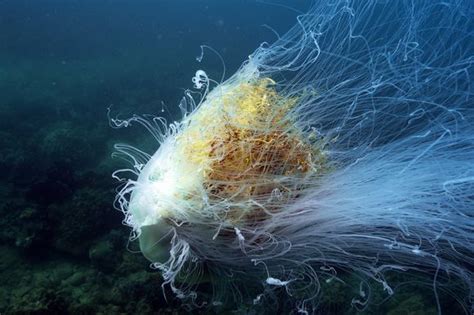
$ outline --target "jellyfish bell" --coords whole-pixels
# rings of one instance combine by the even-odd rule
[[[319,1],[305,14],[298,17],[297,25],[273,44],[260,46],[234,75],[220,83],[214,81],[202,70],[197,71],[192,81],[199,97],[187,92],[180,106],[185,111],[181,121],[167,124],[164,119],[135,116],[128,120],[110,119],[117,128],[139,122],[155,136],[160,147],[151,155],[126,145],[118,145],[117,150],[132,161],[133,169],[116,171],[115,176],[131,173],[137,177],[126,177],[116,200],[117,208],[125,213],[125,223],[131,227],[143,253],[163,275],[164,281],[178,297],[193,305],[202,296],[206,296],[206,305],[239,305],[287,307],[286,311],[316,312],[331,284],[346,285],[353,296],[347,299],[354,308],[363,309],[378,297],[394,295],[401,285],[392,274],[415,277],[421,286],[429,286],[438,311],[443,311],[440,294],[454,295],[450,301],[457,302],[465,313],[472,311],[474,250],[474,129],[474,95],[471,85],[474,35],[472,29],[474,11],[469,1],[399,1],[395,4],[382,1]],[[213,288],[210,293],[199,289],[204,282]],[[462,294],[451,290],[454,281],[461,287]],[[354,276],[350,282],[344,277],[348,273]]]
[[[135,183],[126,210],[131,224],[139,233],[140,247],[145,256],[153,262],[165,262],[168,258],[169,244],[174,232],[172,226],[178,227],[183,224],[207,225],[208,229],[218,227],[211,237],[215,239],[220,231],[230,227],[234,231],[256,225],[274,211],[279,211],[283,204],[301,193],[307,180],[322,171],[325,157],[322,148],[308,138],[308,133],[295,125],[292,116],[292,110],[298,101],[298,97],[285,98],[276,93],[274,80],[254,76],[244,80],[240,77],[220,86],[205,96],[202,103],[179,123],[175,127],[142,169]],[[207,76],[201,69],[193,79],[197,89],[208,85]],[[124,193],[130,192],[125,188]]]

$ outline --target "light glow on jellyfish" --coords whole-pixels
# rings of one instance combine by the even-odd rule
[[[389,297],[396,289],[389,279],[392,274],[415,275],[432,290],[436,307],[441,313],[440,291],[449,293],[448,280],[454,278],[465,294],[452,293],[467,313],[472,312],[474,256],[474,103],[471,83],[474,58],[474,10],[469,0],[369,1],[316,1],[308,13],[300,15],[295,26],[272,44],[262,44],[232,77],[221,83],[213,81],[200,69],[193,78],[194,86],[201,93],[198,99],[187,91],[180,105],[183,112],[182,121],[169,124],[162,118],[133,117],[127,120],[111,119],[113,126],[122,127],[136,122],[145,126],[159,142],[159,149],[152,155],[120,143],[116,149],[133,162],[133,169],[119,170],[113,175],[124,182],[115,202],[139,241],[142,252],[163,275],[165,282],[179,298],[199,306],[229,304],[270,305],[277,296],[285,296],[285,306],[303,312],[316,313],[326,284],[332,281],[350,285],[339,275],[351,272],[358,280],[351,305],[360,310],[370,303],[375,285]],[[202,284],[213,287],[211,296],[198,290]],[[137,178],[121,176],[132,172]]]

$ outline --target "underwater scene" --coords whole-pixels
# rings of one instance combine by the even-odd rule
[[[0,0],[0,197],[0,314],[389,314],[474,314],[474,1],[467,0]]]

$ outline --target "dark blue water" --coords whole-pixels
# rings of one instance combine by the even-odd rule
[[[298,14],[307,10],[311,0],[274,1],[236,0],[0,0],[0,314],[185,314],[189,313],[166,287],[163,293],[161,275],[152,269],[135,244],[129,242],[130,229],[122,224],[123,214],[112,207],[118,183],[110,176],[116,169],[125,167],[123,161],[111,157],[116,142],[125,142],[153,152],[159,144],[141,128],[114,129],[109,126],[108,108],[114,117],[126,118],[133,114],[160,114],[171,120],[179,119],[179,102],[185,90],[192,87],[192,79],[197,69],[203,69],[215,80],[232,75],[254,50],[264,41],[272,42],[294,25]],[[381,302],[365,310],[364,314],[437,314],[434,298],[410,290],[416,279],[402,279],[409,282],[397,297],[387,302],[379,292],[374,292],[375,300]],[[324,314],[354,314],[358,312],[351,305],[351,297],[359,292],[344,292],[335,285],[320,304]],[[202,44],[213,49],[205,49],[201,63]],[[453,301],[457,292],[447,292]],[[443,305],[452,305],[448,297]]]

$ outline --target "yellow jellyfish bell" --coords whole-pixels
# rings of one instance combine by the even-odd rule
[[[304,182],[302,179],[312,175],[325,162],[322,150],[310,142],[305,134],[292,121],[292,110],[297,102],[298,98],[284,98],[276,91],[274,82],[269,78],[259,78],[254,80],[215,88],[194,111],[183,120],[178,131],[172,136],[168,137],[141,173],[137,183],[140,188],[135,190],[130,201],[129,210],[140,227],[156,224],[161,221],[172,221],[177,224],[207,221],[211,220],[217,224],[232,226],[238,226],[256,224],[267,216],[269,212],[278,211],[283,199],[288,200],[297,196]],[[280,201],[276,204],[272,199],[272,194],[279,196]]]

